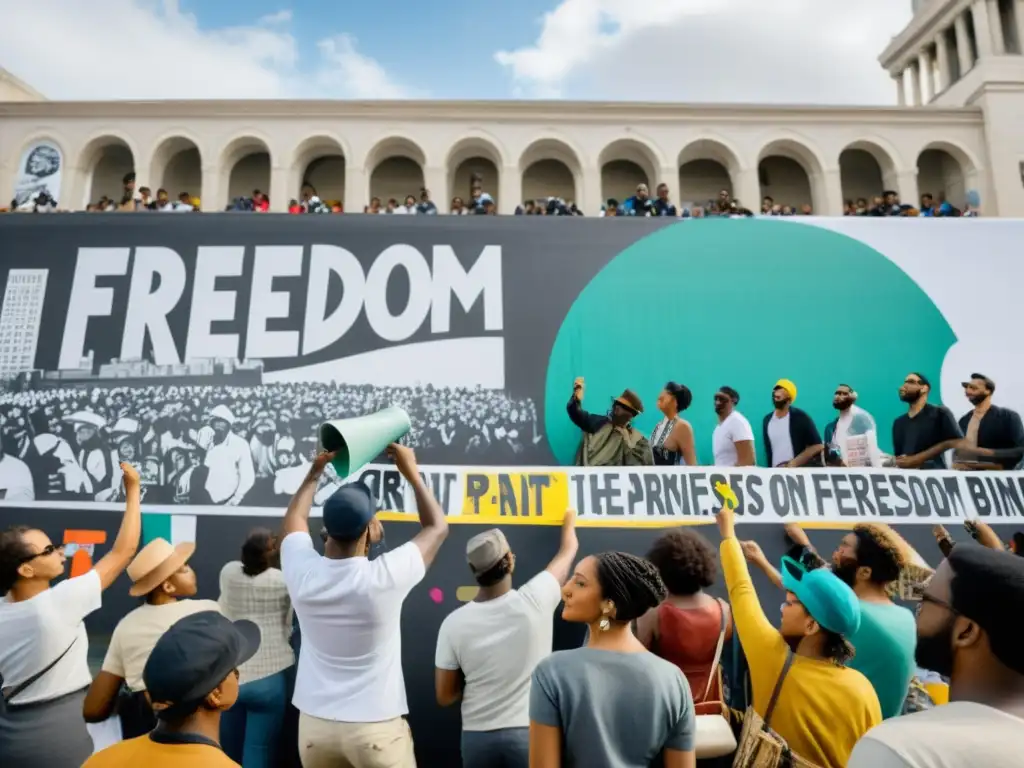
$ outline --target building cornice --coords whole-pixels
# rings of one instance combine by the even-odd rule
[[[983,123],[983,113],[977,108],[912,107],[703,104],[681,104],[637,102],[533,101],[402,101],[196,100],[188,101],[61,101],[0,103],[0,118],[62,119],[67,118],[141,119],[323,119],[346,120],[480,121],[579,123],[607,123],[644,124],[664,122],[685,123],[753,123],[770,121],[777,124],[836,123],[885,123],[908,125],[960,124],[974,125]]]
[[[16,76],[7,70],[0,67],[0,81],[4,81],[9,83],[17,89],[40,102],[46,101],[46,97],[27,83]],[[16,102],[20,104],[25,102]]]
[[[890,71],[895,67],[901,70],[910,65],[910,60],[916,57],[921,49],[932,41],[935,33],[944,28],[953,24],[956,16],[962,12],[967,12],[970,6],[969,2],[965,5],[964,0],[933,0],[918,11],[907,26],[891,40],[878,59],[883,68]]]

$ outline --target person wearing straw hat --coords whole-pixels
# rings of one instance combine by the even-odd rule
[[[781,467],[794,468],[806,466],[821,466],[824,444],[812,418],[804,411],[793,406],[797,393],[796,385],[788,379],[780,379],[773,388],[772,395],[774,409],[763,418],[763,437],[768,467]]]
[[[575,379],[572,396],[566,408],[570,420],[584,433],[574,461],[577,466],[654,466],[654,459],[651,447],[645,436],[632,426],[633,419],[643,413],[643,405],[638,395],[628,388],[620,396],[613,399],[610,412],[606,415],[595,415],[583,410],[584,381],[582,377]]]
[[[7,595],[0,603],[0,671],[3,705],[0,709],[0,762],[20,768],[59,768],[80,766],[94,749],[82,715],[85,692],[91,680],[88,664],[88,638],[83,618],[101,608],[102,594],[118,577],[136,553],[141,532],[140,485],[138,473],[128,464],[123,466],[127,496],[125,512],[113,546],[86,574],[63,580],[51,587],[51,583],[64,575],[66,564],[63,546],[54,544],[43,531],[19,525],[0,532],[0,592]]]
[[[133,583],[129,590],[130,596],[144,599],[144,603],[123,617],[114,630],[101,671],[93,681],[86,697],[83,710],[86,722],[104,722],[118,707],[124,737],[131,738],[150,731],[156,723],[144,694],[143,670],[153,647],[164,632],[182,617],[203,611],[220,611],[217,601],[191,599],[197,592],[197,579],[188,562],[195,550],[194,543],[183,543],[173,547],[166,539],[156,538],[143,548],[128,567],[126,572]],[[119,707],[119,696],[122,686],[126,686],[131,696],[122,696]]]

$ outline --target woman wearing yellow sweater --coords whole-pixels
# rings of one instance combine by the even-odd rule
[[[781,569],[786,595],[779,631],[769,622],[757,597],[739,541],[735,536],[733,511],[726,507],[716,515],[722,537],[721,558],[736,628],[749,665],[754,707],[763,717],[780,677],[785,673],[769,726],[786,740],[793,752],[823,768],[844,768],[857,740],[882,720],[880,703],[871,684],[863,674],[844,666],[854,653],[846,639],[858,629],[861,611],[854,592],[827,569],[807,570],[801,563],[784,556]]]

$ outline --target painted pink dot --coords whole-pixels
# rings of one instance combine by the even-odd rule
[[[429,592],[430,599],[437,603],[441,603],[443,599],[443,591],[439,588],[435,587],[430,589]]]

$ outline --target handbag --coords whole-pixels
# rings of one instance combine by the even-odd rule
[[[699,710],[706,710],[696,715],[695,734],[695,749],[697,759],[711,759],[725,756],[737,750],[737,740],[729,720],[729,707],[722,701],[706,701],[714,681],[718,680],[720,698],[724,693],[724,684],[720,662],[726,636],[727,624],[725,607],[721,600],[716,598],[721,611],[720,632],[706,688],[700,704],[694,707]]]
[[[9,702],[20,694],[44,676],[60,662],[77,642],[77,634],[69,646],[55,659],[40,671],[31,676],[16,686],[11,689],[3,689],[0,693],[0,713],[4,712],[8,709]],[[2,677],[0,677],[0,687],[3,682]]]
[[[759,715],[751,704],[742,717],[742,726],[732,768],[819,768],[792,751],[785,740],[770,728],[770,722],[784,681],[794,661],[794,654],[790,650],[772,693],[764,718]]]

